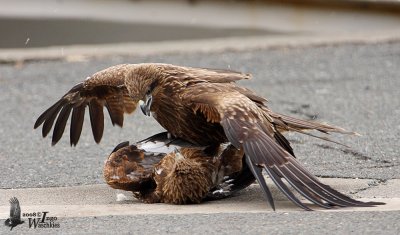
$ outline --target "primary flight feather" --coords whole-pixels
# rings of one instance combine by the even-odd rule
[[[292,148],[281,132],[290,131],[316,130],[326,133],[333,132],[354,134],[337,127],[298,119],[272,112],[266,105],[266,100],[249,90],[234,83],[242,79],[249,79],[251,75],[232,71],[185,67],[166,64],[147,63],[149,64],[124,64],[111,67],[96,73],[74,87],[57,102],[43,113],[37,120],[34,127],[36,128],[43,124],[42,133],[45,138],[54,123],[52,145],[60,140],[71,112],[70,143],[75,146],[80,138],[84,117],[85,109],[88,105],[93,135],[96,142],[100,141],[103,135],[104,123],[103,107],[107,107],[112,123],[122,126],[124,113],[133,113],[140,99],[144,103],[139,106],[145,115],[152,116],[172,135],[194,144],[202,146],[218,145],[230,141],[236,148],[244,150],[247,166],[261,186],[270,204],[274,208],[273,200],[262,174],[263,168],[281,191],[293,202],[304,209],[310,209],[296,197],[282,180],[283,178],[296,190],[307,199],[315,204],[325,208],[336,206],[369,206],[379,204],[374,202],[361,202],[350,198],[323,184],[302,166],[295,158]]]

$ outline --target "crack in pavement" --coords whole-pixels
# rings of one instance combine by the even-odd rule
[[[309,110],[310,106],[311,108],[310,104],[302,104],[299,106],[289,110],[290,113],[299,115],[304,116],[308,118],[308,120],[314,120],[318,119],[319,115],[318,113],[311,113]]]
[[[319,114],[310,112],[311,105],[306,103],[301,104],[293,101],[283,100],[277,100],[276,103],[278,104],[282,104],[292,106],[288,108],[287,107],[288,112],[294,114],[305,117],[309,120],[315,120],[319,118]]]
[[[381,185],[385,185],[387,181],[388,180],[376,179],[372,179],[373,181],[367,183],[367,187],[360,188],[356,188],[348,193],[353,195],[363,191],[369,190],[370,189]]]
[[[313,144],[319,147],[324,149],[328,149],[333,150],[340,151],[345,154],[350,155],[356,158],[357,160],[370,161],[374,162],[379,164],[383,164],[383,166],[381,165],[380,168],[386,167],[390,167],[399,165],[387,160],[375,159],[371,157],[370,157],[365,154],[353,149],[343,148],[336,148],[328,145],[322,144]],[[375,168],[376,166],[374,167],[369,167],[371,168]],[[389,164],[391,165],[386,165]]]

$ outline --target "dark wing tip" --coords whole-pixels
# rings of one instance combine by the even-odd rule
[[[80,137],[82,130],[84,120],[86,103],[84,103],[79,106],[73,108],[72,115],[71,114],[70,134],[70,142],[71,146],[76,146],[80,138]]]
[[[366,206],[369,206],[374,207],[372,206],[386,205],[386,203],[384,202],[380,202],[370,201],[368,202],[362,202],[362,204]]]
[[[46,119],[46,115],[47,116],[49,111],[53,108],[54,105],[52,106],[41,114],[37,119],[34,125],[34,129],[38,128]]]
[[[81,83],[78,83],[72,87],[68,93],[81,91],[84,86],[84,82],[79,82]]]
[[[138,143],[153,142],[160,141],[164,141],[168,140],[168,132],[162,132],[160,133],[159,133],[144,139],[140,141],[138,141]]]
[[[43,122],[40,118],[40,116],[36,121],[34,125],[34,129],[37,129]]]
[[[276,210],[273,198],[271,193],[266,183],[261,170],[258,166],[255,166],[251,159],[251,157],[247,154],[246,153],[245,157],[247,165],[252,173],[259,183],[263,191],[268,203],[269,203],[271,207],[274,211]]]
[[[282,178],[299,193],[311,202],[321,207],[329,209],[334,206],[345,207],[366,207],[384,204],[377,202],[363,202],[355,200],[335,190],[329,186],[322,183],[314,176],[303,167],[300,164],[289,152],[279,145],[282,141],[277,141],[263,132],[256,132],[259,133],[243,140],[243,146],[245,154],[249,157],[248,162],[249,167],[253,167],[252,172],[257,179],[264,192],[267,193],[267,189],[264,185],[264,181],[257,171],[260,171],[260,167],[262,166],[279,189],[286,197],[298,206],[306,210],[311,210],[300,201],[291,191],[282,179]],[[226,134],[231,143],[237,141],[240,136],[240,122],[233,120],[226,119],[220,123],[223,125]]]
[[[102,136],[100,137],[98,137],[94,136],[94,139],[96,144],[100,144]]]
[[[113,149],[111,153],[113,153],[117,151],[122,148],[129,146],[129,141],[125,141],[119,144]]]
[[[59,114],[56,122],[53,129],[52,143],[56,144],[61,138],[63,134],[68,120],[71,112],[72,106],[67,104],[62,109]]]
[[[66,95],[74,92],[78,92],[82,90],[83,86],[83,82],[81,82],[77,84],[66,93],[62,98],[49,108],[40,115],[36,121],[34,125],[34,129],[38,128],[39,126],[49,118],[48,116],[52,114],[56,110],[58,109],[56,108],[61,106],[65,101],[64,99]],[[57,110],[56,115],[58,112]]]
[[[92,100],[89,104],[89,114],[91,123],[92,131],[93,136],[96,143],[98,144],[101,140],[103,135],[104,127],[104,118],[103,107],[100,102],[96,100]]]

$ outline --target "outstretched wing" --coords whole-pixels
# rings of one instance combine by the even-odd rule
[[[10,220],[14,222],[17,221],[17,222],[21,220],[21,210],[18,199],[16,197],[12,197],[9,202],[10,202]]]
[[[365,206],[374,205],[380,203],[366,203],[354,200],[342,194],[321,182],[307,170],[301,166],[291,153],[291,149],[287,140],[276,130],[273,124],[273,118],[261,110],[256,103],[244,95],[234,90],[227,89],[214,84],[202,84],[187,89],[183,98],[189,106],[191,106],[194,112],[198,112],[207,117],[207,120],[220,123],[229,141],[237,148],[243,148],[246,156],[246,162],[261,186],[270,204],[274,208],[272,196],[261,173],[263,168],[280,190],[283,193],[293,202],[300,207],[310,210],[307,206],[302,203],[291,191],[282,179],[285,179],[294,189],[311,202],[325,208],[329,208],[335,205],[340,206]],[[209,89],[215,92],[203,92]]]
[[[96,142],[99,143],[102,137],[104,128],[104,118],[103,107],[106,107],[110,116],[112,124],[117,125],[122,127],[124,118],[124,113],[132,113],[136,108],[137,102],[130,97],[124,83],[126,74],[130,65],[118,65],[99,72],[88,78],[83,82],[76,85],[69,91],[58,101],[39,116],[34,126],[35,129],[43,124],[42,131],[43,137],[46,137],[54,124],[52,140],[52,145],[54,145],[61,139],[69,117],[72,111],[71,119],[70,134],[70,144],[75,145],[78,143],[82,129],[86,107],[88,106],[93,136]]]

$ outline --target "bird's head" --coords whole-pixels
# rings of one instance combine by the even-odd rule
[[[161,77],[161,73],[160,69],[157,65],[153,64],[139,64],[134,67],[128,75],[128,79],[126,81],[126,85],[131,97],[135,100],[142,101],[140,105],[142,111],[145,115],[150,116],[150,112],[153,99],[153,95],[157,92],[159,79]]]
[[[185,161],[186,157],[181,152],[179,149],[175,148],[173,152],[172,151],[173,159],[173,169],[176,170],[181,168],[185,166],[188,162],[189,161]]]

